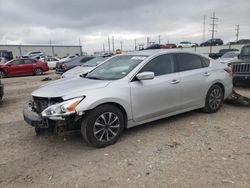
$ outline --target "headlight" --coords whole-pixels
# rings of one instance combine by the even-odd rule
[[[84,98],[85,97],[79,97],[77,98],[71,99],[58,104],[52,105],[47,108],[42,112],[42,116],[45,117],[55,117],[66,116],[75,113],[75,110],[77,106]]]

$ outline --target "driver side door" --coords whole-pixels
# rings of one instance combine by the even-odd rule
[[[16,75],[20,75],[24,73],[24,64],[22,59],[17,59],[12,61],[8,64],[9,68],[9,75],[14,75],[12,76]]]
[[[156,57],[147,63],[139,72],[140,73],[148,71],[154,72],[155,76],[152,80],[138,80],[134,79],[130,82],[131,94],[131,101],[133,116],[133,120],[136,122],[140,122],[157,119],[157,117],[165,115],[169,113],[177,111],[180,107],[181,103],[180,96],[180,77],[178,72],[176,72],[176,63],[174,54],[167,54]]]

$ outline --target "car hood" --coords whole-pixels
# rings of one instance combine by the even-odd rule
[[[94,68],[96,67],[94,66],[95,67],[91,66],[93,67],[88,66],[90,67],[85,66],[87,67],[83,66],[78,66],[76,67],[72,69],[71,69],[63,74],[62,77],[66,78],[67,77],[71,77],[76,76],[87,73],[88,72]]]
[[[51,98],[61,97],[65,100],[69,99],[71,95],[72,96],[77,97],[82,96],[84,95],[84,91],[89,90],[91,90],[105,87],[111,82],[109,81],[101,80],[97,80],[87,79],[79,77],[74,78],[66,79],[61,79],[47,84],[36,90],[32,93],[32,96],[38,97]]]

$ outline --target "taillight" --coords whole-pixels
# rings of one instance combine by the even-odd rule
[[[232,68],[233,67],[229,66],[228,67],[224,69],[231,77],[232,75]]]
[[[67,65],[66,64],[62,64],[61,67],[63,69],[67,69]]]

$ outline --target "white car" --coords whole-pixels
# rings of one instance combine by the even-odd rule
[[[223,64],[227,64],[233,61],[238,60],[238,55],[241,53],[238,51],[230,51],[226,53],[223,55],[223,56],[216,60],[219,62]]]
[[[61,61],[58,62],[65,62],[66,61],[74,58],[78,56],[72,55],[69,56],[65,57],[59,60]]]
[[[31,58],[41,56],[45,55],[44,54],[44,53],[40,51],[32,51],[23,56],[23,58]]]
[[[50,69],[55,69],[56,67],[56,63],[60,61],[60,59],[56,57],[45,57],[41,59],[42,61],[47,62],[48,65]]]
[[[193,47],[197,46],[197,44],[186,41],[182,41],[184,42],[181,42],[178,44],[177,45],[178,48],[184,48],[189,47]]]

